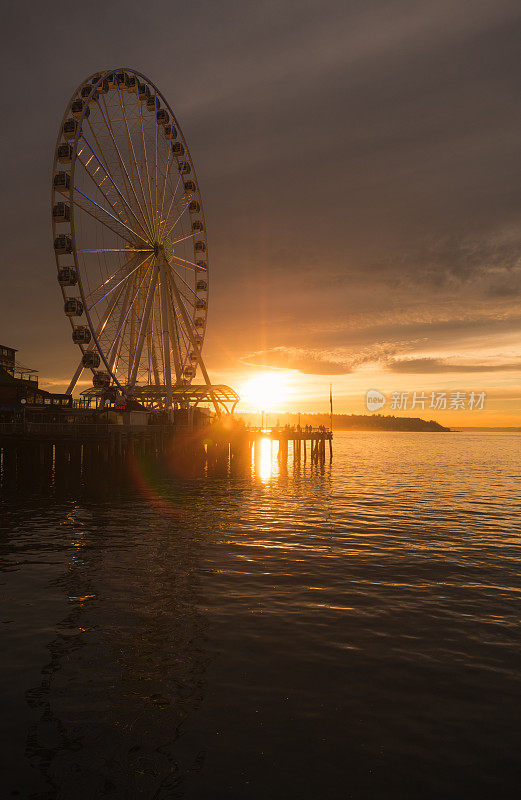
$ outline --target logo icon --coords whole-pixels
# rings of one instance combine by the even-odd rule
[[[379,391],[375,389],[369,389],[366,394],[366,406],[369,412],[373,412],[377,411],[385,406],[386,402],[386,397]]]

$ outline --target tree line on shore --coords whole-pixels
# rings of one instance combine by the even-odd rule
[[[426,420],[416,417],[405,417],[389,415],[371,414],[364,415],[348,414],[333,414],[333,430],[383,431],[410,431],[423,432],[450,431],[450,428],[445,427],[433,420]],[[264,423],[265,427],[283,426],[287,424],[291,426],[301,425],[303,427],[310,424],[314,429],[320,426],[330,427],[330,415],[323,413],[274,413],[264,414]],[[254,425],[259,425],[259,414],[240,414],[247,424]]]

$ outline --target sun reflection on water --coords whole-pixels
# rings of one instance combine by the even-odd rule
[[[277,449],[278,443],[273,441],[267,437],[263,437],[255,443],[253,450],[253,471],[255,476],[263,483],[267,483],[276,474],[277,468]]]

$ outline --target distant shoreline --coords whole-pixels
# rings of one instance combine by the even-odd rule
[[[333,428],[337,430],[357,431],[400,432],[451,432],[451,428],[445,427],[433,420],[427,420],[417,417],[398,417],[374,414],[372,415],[333,415]]]
[[[332,420],[333,430],[362,431],[443,432],[451,432],[451,428],[446,427],[433,420],[427,420],[417,417],[397,417],[389,415],[372,414],[362,415],[333,414]],[[283,413],[279,414],[269,413],[269,426],[266,422],[266,428],[273,425],[282,426],[286,425],[295,426],[299,424],[303,427],[309,424],[313,427],[324,426],[329,428],[331,424],[330,415],[318,413]],[[258,415],[246,414],[241,414],[240,417],[250,424],[258,420]]]
[[[492,432],[521,433],[521,426],[455,426],[451,427],[445,426],[433,420],[428,420],[418,417],[397,417],[389,415],[371,414],[333,414],[333,431],[424,432],[450,432],[454,433],[477,432]],[[285,413],[270,412],[264,415],[264,423],[266,427],[287,425],[296,427],[299,423],[302,427],[308,425],[314,427],[323,426],[329,429],[331,421],[330,415],[326,413],[299,412]],[[248,424],[259,425],[260,414],[244,413],[236,415]]]
[[[521,427],[495,426],[459,426],[453,429],[456,432],[498,432],[517,433],[521,433]]]

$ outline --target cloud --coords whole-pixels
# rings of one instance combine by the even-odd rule
[[[404,288],[420,284],[430,292],[442,293],[449,291],[464,292],[467,300],[480,297],[512,297],[521,295],[521,233],[518,225],[514,229],[490,226],[487,230],[464,236],[455,234],[431,237],[413,248],[405,250],[395,257],[389,256],[380,266],[380,270],[386,270],[399,275],[399,285]]]
[[[521,371],[521,363],[486,364],[471,362],[459,362],[461,363],[448,362],[438,358],[418,358],[414,359],[402,359],[391,362],[387,365],[388,369],[395,373],[425,374],[450,373],[484,373],[510,371]]]
[[[333,344],[337,347],[339,342],[359,352],[361,348],[373,349],[374,353],[388,351],[389,356],[420,348],[450,347],[458,351],[466,341],[488,342],[491,338],[510,337],[513,342],[518,340],[521,329],[521,316],[496,309],[496,313],[477,310],[473,313],[461,308],[459,319],[447,314],[446,318],[441,307],[437,313],[437,317],[427,309],[419,309],[417,315],[410,311],[403,314],[397,311],[390,315],[388,320],[375,318],[374,323],[356,326],[351,322],[339,323],[334,327],[318,329],[312,333],[313,346],[326,348]],[[422,312],[425,319],[420,318]]]
[[[344,362],[334,361],[324,357],[320,354],[311,350],[280,346],[268,350],[258,351],[241,358],[242,363],[249,365],[296,370],[305,374],[332,375],[346,374],[352,371],[351,365]]]

